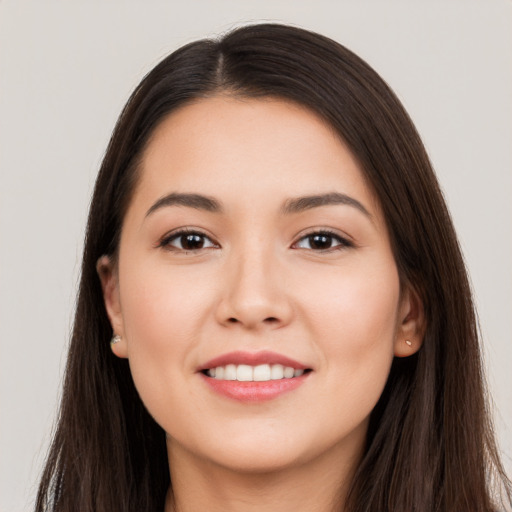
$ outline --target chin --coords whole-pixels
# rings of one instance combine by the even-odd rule
[[[234,431],[223,431],[212,437],[204,438],[199,442],[189,446],[187,451],[194,456],[204,461],[208,461],[214,466],[241,474],[251,475],[274,473],[297,470],[312,465],[326,456],[330,457],[336,453],[348,455],[346,443],[340,437],[329,432],[319,432],[315,429],[311,430],[301,430],[289,425],[284,429],[253,428],[245,430],[244,434]],[[349,435],[349,444],[354,446],[354,439]]]
[[[213,463],[227,470],[233,471],[240,474],[254,475],[280,472],[300,466],[304,462],[295,449],[293,452],[282,450],[276,450],[274,446],[269,446],[264,449],[260,449],[246,450],[242,452],[236,451],[224,453],[220,456],[211,459]]]

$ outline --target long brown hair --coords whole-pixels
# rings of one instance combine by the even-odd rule
[[[217,40],[204,40],[186,45],[163,60],[143,80],[131,96],[118,121],[99,172],[89,214],[76,315],[67,364],[62,401],[57,426],[37,498],[36,511],[162,511],[170,481],[164,432],[147,413],[133,384],[127,361],[113,356],[108,345],[112,332],[104,306],[95,262],[104,254],[116,255],[123,218],[137,182],[139,160],[150,135],[168,114],[194,99],[222,93],[252,97],[273,96],[295,101],[322,116],[344,139],[359,162],[366,179],[377,196],[386,220],[401,281],[414,287],[425,305],[426,329],[423,346],[416,355],[394,361],[385,390],[371,416],[366,449],[343,510],[366,512],[444,511],[459,512],[496,510],[491,489],[500,488],[510,503],[510,485],[501,467],[489,419],[482,374],[478,329],[467,275],[450,216],[424,147],[408,115],[389,87],[364,61],[339,44],[323,36],[297,28],[273,24],[242,27]],[[493,488],[490,481],[502,483]]]

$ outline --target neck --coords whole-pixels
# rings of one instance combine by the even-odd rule
[[[267,512],[302,511],[330,512],[342,510],[348,488],[362,453],[361,448],[342,455],[338,450],[332,449],[325,453],[306,463],[268,471],[239,471],[217,465],[213,462],[200,459],[181,447],[172,446],[168,441],[168,447],[172,487],[169,491],[166,502],[165,512],[193,512],[199,510],[207,510],[211,512],[252,512],[264,510]]]

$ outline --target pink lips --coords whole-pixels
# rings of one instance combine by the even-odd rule
[[[236,351],[211,359],[198,369],[199,374],[206,384],[216,393],[231,399],[243,402],[258,402],[271,400],[302,385],[307,379],[311,372],[307,372],[299,377],[287,378],[258,382],[244,382],[211,378],[203,373],[205,370],[231,364],[239,365],[243,364],[254,366],[265,364],[279,364],[297,369],[309,369],[306,365],[294,360],[276,353],[265,351],[254,353]]]
[[[228,353],[212,359],[207,362],[198,369],[201,371],[229,364],[236,364],[234,365],[244,364],[254,366],[264,364],[279,364],[297,369],[307,369],[308,367],[292,359],[282,355],[268,351],[264,351],[253,353],[238,351]]]

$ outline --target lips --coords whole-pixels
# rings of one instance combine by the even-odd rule
[[[210,360],[197,369],[207,385],[215,392],[226,397],[240,401],[249,402],[254,402],[273,399],[282,394],[295,389],[305,382],[312,370],[302,363],[277,353],[266,351],[251,353],[238,351],[225,354]]]
[[[253,353],[239,351],[235,351],[215,358],[210,360],[200,367],[198,371],[206,371],[221,366],[226,366],[230,364],[256,366],[266,364],[270,365],[279,364],[285,367],[291,367],[295,369],[300,369],[304,370],[308,369],[308,366],[283,355],[268,351],[264,351]]]

